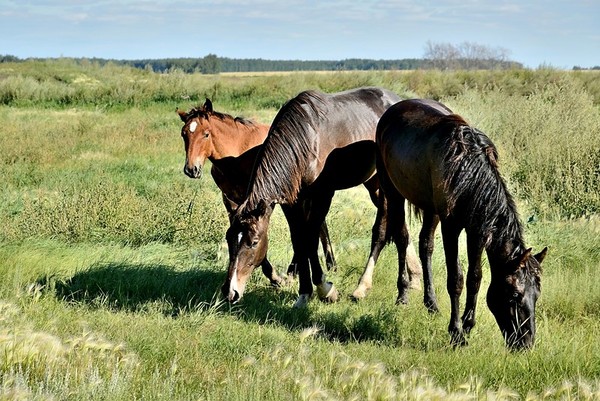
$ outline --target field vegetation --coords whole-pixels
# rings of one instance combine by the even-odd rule
[[[164,74],[115,65],[77,64],[67,60],[0,63],[0,390],[0,399],[69,400],[305,400],[538,399],[561,400],[600,399],[600,71],[523,70],[462,72],[414,71],[200,75],[174,71]],[[412,291],[409,306],[395,306],[397,267],[393,246],[385,249],[376,268],[374,289],[365,300],[357,304],[348,299],[366,262],[375,210],[362,187],[337,193],[328,219],[339,270],[328,274],[342,292],[342,300],[332,306],[313,301],[306,310],[291,310],[298,283],[274,291],[258,271],[254,273],[242,303],[233,306],[220,302],[219,293],[228,256],[223,239],[228,223],[219,192],[207,173],[198,182],[182,175],[184,156],[176,107],[188,109],[211,97],[216,110],[269,123],[283,103],[303,89],[315,88],[330,92],[368,85],[384,86],[404,97],[438,98],[490,136],[499,148],[501,171],[518,202],[528,244],[536,250],[549,245],[549,256],[544,260],[536,346],[529,352],[507,352],[502,336],[484,300],[489,278],[486,266],[475,327],[465,348],[452,349],[446,330],[450,311],[440,237],[434,255],[434,275],[441,313],[430,316],[421,303],[422,293]],[[271,224],[269,258],[283,272],[291,259],[290,234],[278,209]],[[418,221],[413,219],[409,230],[416,240]]]

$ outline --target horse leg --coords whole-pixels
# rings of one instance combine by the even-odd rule
[[[307,229],[306,234],[307,253],[309,259],[313,283],[317,288],[317,294],[322,301],[329,302],[337,302],[339,294],[332,282],[327,281],[318,258],[318,233],[324,222],[330,207],[334,193],[332,192],[326,192],[318,196],[304,202]]]
[[[313,289],[309,261],[308,245],[305,239],[308,229],[304,211],[304,206],[302,202],[291,205],[281,205],[289,226],[292,245],[294,253],[293,259],[288,270],[288,275],[297,274],[299,283],[299,296],[293,306],[295,308],[301,308],[306,306],[313,294]],[[316,240],[315,245],[315,249],[318,245],[318,230],[315,235]]]
[[[352,294],[352,298],[355,300],[359,300],[365,298],[368,292],[372,287],[372,278],[376,262],[381,251],[389,239],[389,234],[386,229],[387,223],[387,199],[383,196],[381,196],[377,205],[377,213],[375,222],[372,228],[372,232],[371,249],[369,257],[363,273],[360,278],[357,287]]]
[[[396,245],[398,253],[398,264],[399,270],[397,282],[398,294],[396,302],[398,304],[408,304],[408,289],[410,284],[406,264],[406,252],[409,241],[408,242],[409,237],[407,227],[405,221],[404,205],[401,206],[402,211],[399,215],[398,222],[402,221],[401,227],[395,228],[392,232],[392,237]]]
[[[483,249],[476,236],[472,236],[467,233],[468,270],[466,283],[467,285],[467,295],[465,309],[462,318],[462,324],[463,330],[467,335],[475,325],[475,315],[477,303],[477,298],[480,287],[482,277],[481,260]]]
[[[323,250],[328,271],[329,270],[335,271],[337,266],[334,255],[331,240],[330,240],[328,228],[325,220],[321,226],[319,233],[319,236]]]
[[[387,200],[380,188],[378,176],[375,176],[363,184],[368,189],[371,200],[377,208],[377,215],[372,230],[371,250],[367,263],[356,288],[352,295],[353,300],[357,300],[365,298],[368,292],[372,287],[373,275],[376,263],[381,252],[391,237],[388,220],[388,209]],[[420,289],[420,279],[422,275],[422,269],[412,243],[409,238],[408,246],[406,252],[406,261],[410,283],[410,288]]]
[[[287,274],[288,278],[295,278],[298,274],[299,255],[297,250],[295,244],[300,244],[303,233],[302,233],[304,222],[303,223],[304,217],[301,207],[297,206],[283,205],[282,203],[281,207],[288,224],[290,232],[290,237],[293,247],[294,254],[287,270]],[[295,236],[300,236],[300,238],[295,238]]]
[[[423,212],[423,222],[419,237],[419,254],[423,267],[424,291],[424,304],[429,312],[432,313],[438,312],[438,309],[435,291],[433,284],[432,259],[431,259],[434,247],[434,236],[436,228],[439,222],[439,217],[431,212]]]
[[[421,278],[423,274],[421,263],[418,257],[411,239],[409,237],[406,255],[406,261],[410,283],[410,288],[415,289],[420,289],[421,285]],[[380,180],[378,175],[376,175],[364,183],[364,185],[369,192],[370,198],[374,205],[379,209],[380,207],[380,200],[381,198],[385,199],[383,192],[380,188]],[[376,263],[379,253],[391,238],[391,236],[387,230],[389,230],[387,223],[387,203],[383,205],[383,219],[386,230],[384,237],[379,237],[379,241],[383,241],[375,258]]]
[[[459,317],[460,309],[460,298],[463,288],[463,275],[458,256],[458,240],[461,229],[451,218],[442,222],[442,236],[446,262],[447,272],[447,290],[449,294],[451,303],[451,316],[448,330],[451,337],[451,342],[454,346],[467,344],[461,325],[461,321]]]
[[[282,277],[278,275],[276,271],[266,257],[261,263],[261,268],[263,273],[269,280],[272,286],[278,288],[283,285],[285,281]]]

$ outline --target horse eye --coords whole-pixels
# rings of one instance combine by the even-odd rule
[[[256,248],[258,246],[259,240],[260,239],[254,239],[251,244],[251,248]]]
[[[206,130],[205,132],[204,130],[204,138],[208,138],[210,135],[210,131]]]

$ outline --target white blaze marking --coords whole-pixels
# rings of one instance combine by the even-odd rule
[[[241,231],[238,235],[238,246],[241,242],[242,238],[242,233]]]
[[[196,121],[192,121],[194,122],[191,122],[189,128],[190,132],[194,133],[196,129],[198,124]]]

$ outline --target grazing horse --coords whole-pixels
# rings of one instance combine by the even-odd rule
[[[269,126],[215,111],[210,100],[206,99],[205,104],[199,108],[195,108],[188,112],[177,111],[184,124],[181,131],[186,153],[186,159],[183,171],[189,178],[199,179],[202,175],[202,168],[207,159],[212,162],[211,174],[216,184],[222,193],[223,202],[227,210],[230,221],[233,215],[244,198],[247,190],[254,161],[259,149],[267,135]],[[336,265],[330,242],[326,224],[323,223],[320,234],[327,265],[330,269]],[[266,257],[260,263],[263,272],[273,286],[279,286],[282,280]]]
[[[376,148],[374,139],[377,122],[386,109],[400,99],[396,94],[381,88],[361,88],[334,94],[306,91],[287,102],[277,114],[256,161],[247,198],[237,210],[226,235],[230,251],[230,264],[227,277],[222,289],[225,297],[231,302],[236,302],[242,297],[248,277],[267,249],[267,231],[274,204],[280,204],[288,221],[293,249],[296,256],[296,267],[299,278],[299,297],[294,306],[299,307],[306,305],[312,294],[314,284],[321,299],[327,301],[337,301],[338,293],[332,283],[326,281],[317,256],[318,230],[325,220],[335,191],[365,184],[373,202],[381,204],[373,227],[371,252],[365,274],[370,275],[381,250],[387,241],[385,203],[379,200],[379,186],[375,170]],[[415,274],[421,274],[418,262],[412,268]]]
[[[379,152],[377,167],[382,189],[388,202],[388,218],[393,228],[392,236],[397,244],[399,269],[398,288],[400,297],[405,298],[406,286],[404,260],[408,237],[406,229],[404,204],[406,199],[422,213],[423,224],[419,239],[419,251],[424,270],[424,282],[431,284],[431,258],[435,229],[440,220],[447,271],[447,288],[451,302],[451,315],[449,329],[453,345],[466,345],[465,335],[474,327],[477,298],[481,280],[481,253],[486,250],[491,272],[491,282],[487,294],[487,303],[497,322],[508,346],[513,349],[530,348],[535,340],[535,305],[540,292],[541,263],[547,252],[547,247],[535,255],[524,244],[522,227],[515,204],[498,170],[498,155],[495,146],[485,134],[467,124],[465,120],[440,103],[430,100],[404,100],[389,108],[378,123],[376,141]],[[466,231],[468,261],[467,296],[464,314],[459,319],[459,300],[463,287],[463,275],[458,256],[458,238],[462,230]],[[435,297],[424,301],[431,306],[435,304]]]

